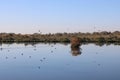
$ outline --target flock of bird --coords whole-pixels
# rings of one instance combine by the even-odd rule
[[[34,51],[37,51],[37,49],[40,49],[34,45],[35,46],[29,47],[24,47],[18,48],[14,47],[14,48],[7,46],[9,47],[4,48],[4,46],[1,46],[0,51],[0,53],[5,53],[3,52],[2,51],[6,50],[8,54],[9,53],[13,51],[11,50],[18,49],[30,48]],[[49,53],[54,53],[54,50],[58,49],[53,45],[50,45],[51,49],[50,49]],[[42,58],[38,60],[43,63],[44,62],[48,59],[46,57],[42,57]],[[20,52],[20,55],[23,56],[25,56],[23,55],[27,53],[24,52]],[[27,58],[32,59],[30,58],[34,58],[34,56],[28,55]],[[8,60],[9,59],[8,55],[4,57],[6,58],[4,59]],[[15,57],[14,55],[13,59],[17,59],[16,55]],[[36,67],[39,69],[41,69],[41,66]],[[98,64],[99,67],[101,64]],[[96,54],[98,54],[97,51]],[[33,51],[33,53],[34,53],[34,52]],[[17,53],[16,52],[16,54],[17,54]],[[11,59],[11,58],[10,57],[10,59]]]
[[[16,48],[15,47],[13,48],[8,46],[4,48],[4,46],[1,46],[0,51],[0,53],[5,53],[1,51],[7,50],[7,54],[8,53],[12,52],[12,50],[17,49],[24,49],[24,47]],[[57,49],[58,48],[54,47],[54,45],[49,46],[52,48],[53,48],[49,53],[54,53],[54,50],[53,49]],[[37,47],[35,45],[31,47],[27,47],[27,48],[32,48],[33,50],[33,51],[37,51]],[[41,62],[44,62],[46,59],[46,57],[44,57],[38,60]],[[20,55],[23,56],[24,56],[25,53],[24,52],[20,52]],[[33,57],[30,55],[27,57],[31,59]],[[7,60],[10,58],[7,56],[4,58]],[[17,59],[16,55],[14,58],[13,56],[13,59]],[[38,65],[38,69],[41,69],[40,65],[39,67]],[[33,53],[34,53],[35,52],[33,52]],[[26,47],[25,47],[25,48],[26,48]]]

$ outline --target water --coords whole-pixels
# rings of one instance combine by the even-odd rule
[[[20,44],[14,43],[12,44],[2,44],[0,47],[0,80],[120,80],[120,46],[111,44],[112,45],[106,45],[100,46],[93,44],[85,44],[81,45],[79,49],[71,49],[70,44],[45,44],[41,43],[37,44],[30,44],[32,45],[26,44]]]

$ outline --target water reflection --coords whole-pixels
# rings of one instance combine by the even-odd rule
[[[4,48],[0,48],[1,52],[3,49]]]
[[[72,56],[77,56],[82,54],[82,51],[80,50],[82,50],[80,46],[76,47],[71,47],[71,50]]]
[[[33,46],[30,45],[26,47],[22,43],[21,45],[15,44],[8,46],[4,44],[1,46],[0,47],[0,65],[1,63],[0,70],[0,75],[4,75],[0,77],[0,80],[14,80],[19,79],[19,76],[20,74],[22,78],[20,79],[34,80],[34,79],[39,80],[43,79],[46,80],[50,80],[45,78],[50,76],[51,77],[50,79],[57,76],[57,78],[61,78],[62,80],[67,80],[62,78],[66,78],[66,76],[70,76],[68,77],[72,80],[82,79],[85,80],[90,80],[88,79],[84,79],[86,78],[81,76],[90,76],[95,77],[94,75],[99,76],[95,78],[98,80],[99,78],[101,78],[100,74],[104,77],[106,78],[106,76],[112,78],[111,76],[116,77],[120,79],[119,76],[115,76],[120,74],[119,68],[120,64],[120,59],[119,49],[118,45],[117,47],[113,45],[109,46],[97,47],[96,49],[96,45],[91,44],[83,45],[84,44],[77,46],[79,47],[71,47],[71,45],[66,46],[59,44],[50,44],[52,45],[47,44],[47,45],[42,43],[42,44],[33,45]],[[11,76],[14,75],[14,78],[9,79],[5,79],[10,76]],[[73,56],[78,56],[76,57],[71,57],[71,55]],[[71,54],[69,52],[71,48]],[[29,78],[26,76],[30,75]],[[105,80],[106,79],[99,79],[101,80]],[[12,71],[16,71],[14,72],[12,74]],[[74,77],[76,79],[73,79],[73,75]],[[54,53],[55,54],[50,54],[50,53]],[[110,70],[113,70],[112,73]],[[114,71],[113,69],[113,65],[114,67]],[[82,55],[82,56],[79,55],[83,54]],[[80,73],[83,72],[83,74]],[[54,73],[55,75],[55,76],[53,75]],[[82,74],[80,75],[77,74]],[[92,80],[94,79],[89,79]]]
[[[98,43],[100,42],[97,42],[93,43],[90,44],[94,44],[97,46],[100,46],[101,47],[105,45],[107,46],[112,45],[116,46],[117,44],[119,47],[120,43],[120,42],[109,42],[105,43],[107,42],[103,43],[105,42]],[[83,45],[88,45],[91,43],[88,42],[83,43],[85,42],[81,43]]]
[[[20,44],[24,44],[24,46],[26,46],[33,45],[31,46],[36,47],[37,44],[48,44],[52,46],[52,45],[56,45],[58,43],[52,43],[38,42],[11,42],[1,43],[0,41],[0,47],[1,45],[0,51],[2,48],[2,44],[7,44],[9,48],[9,45],[15,44],[15,43],[19,45]],[[102,42],[103,43],[95,42],[97,43],[92,43],[98,46],[102,46],[107,45],[107,46],[112,45],[120,45],[120,42],[106,42],[108,43],[104,42],[106,43]],[[82,45],[91,44],[89,42],[83,42],[81,43]],[[62,44],[66,46],[71,43],[60,43],[58,44]]]

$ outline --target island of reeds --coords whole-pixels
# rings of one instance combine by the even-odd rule
[[[112,32],[102,31],[103,32],[99,32],[87,33],[89,32],[85,33],[78,32],[74,33],[55,33],[51,34],[53,33],[45,34],[38,33],[30,34],[21,34],[19,33],[20,34],[10,33],[0,33],[0,42],[70,42],[71,38],[74,37],[78,37],[80,40],[80,42],[106,42],[104,43],[111,42],[120,42],[120,31],[116,31]]]

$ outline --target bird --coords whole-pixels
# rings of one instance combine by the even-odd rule
[[[40,66],[38,66],[38,69],[40,69]]]
[[[10,52],[10,50],[7,51]]]
[[[23,56],[23,53],[20,54]]]
[[[8,57],[5,58],[8,59]]]
[[[28,57],[31,58],[31,56]]]
[[[39,60],[42,62],[44,60]]]
[[[44,57],[43,59],[45,60],[47,58]]]
[[[53,51],[50,52],[53,53]]]

